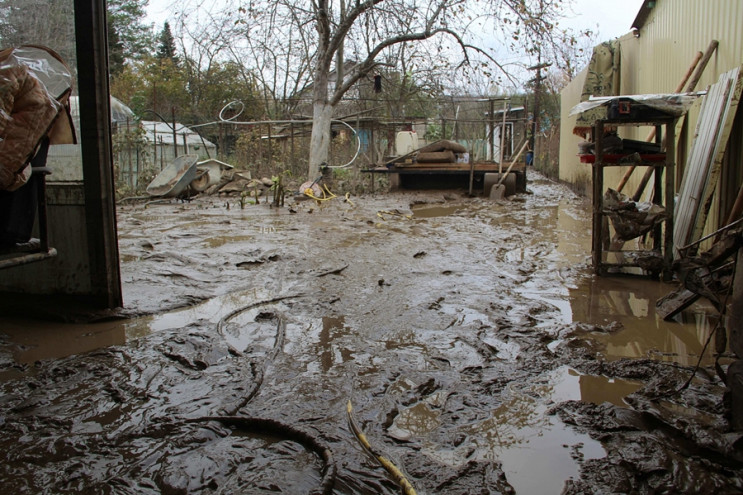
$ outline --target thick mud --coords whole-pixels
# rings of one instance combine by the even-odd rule
[[[497,203],[456,192],[408,192],[300,203],[277,209],[263,205],[240,207],[236,199],[206,197],[188,203],[122,205],[118,213],[125,305],[119,319],[83,324],[0,317],[0,450],[0,486],[3,493],[277,493],[396,494],[403,477],[419,493],[471,494],[646,493],[743,493],[743,450],[737,434],[730,432],[723,402],[724,383],[717,376],[709,347],[690,385],[681,392],[718,320],[710,308],[697,304],[673,322],[663,322],[654,314],[654,302],[674,286],[640,278],[594,278],[590,268],[590,205],[563,187],[532,174],[528,192]],[[350,417],[366,436],[372,452],[365,449],[351,426]],[[383,456],[401,471],[386,470],[373,455]]]

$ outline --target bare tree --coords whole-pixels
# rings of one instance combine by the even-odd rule
[[[73,67],[75,62],[74,27],[73,17],[74,13],[73,0],[60,0],[53,2],[49,0],[0,0],[0,44],[4,48],[26,44],[38,44],[47,46],[56,51]]]
[[[230,47],[232,59],[244,61],[248,57],[253,65],[251,72],[264,94],[265,107],[264,112],[270,118],[288,118],[301,105],[302,89],[311,82],[311,67],[314,39],[312,32],[305,29],[298,29],[296,19],[289,18],[279,19],[280,12],[260,11],[243,9],[241,17],[238,21],[242,29],[238,38]]]
[[[294,0],[228,0],[219,15],[211,11],[209,20],[219,32],[225,47],[220,49],[220,56],[228,57],[243,66],[247,74],[256,78],[265,94],[266,114],[274,116],[291,111],[299,97],[312,99],[312,130],[309,148],[309,177],[316,177],[322,165],[328,161],[331,138],[331,121],[340,102],[360,81],[383,71],[400,74],[400,88],[412,88],[409,79],[412,74],[429,74],[428,82],[431,89],[440,85],[436,81],[442,74],[457,74],[461,84],[461,76],[478,72],[493,78],[510,76],[508,68],[500,62],[502,53],[510,51],[520,56],[546,40],[561,12],[563,0],[484,0],[477,2],[462,0],[314,0],[310,2]],[[207,39],[216,41],[213,28]],[[198,8],[204,9],[204,3],[198,2]]]
[[[445,53],[448,60],[434,56],[435,61],[453,68],[471,65],[472,56],[476,54],[497,68],[502,68],[486,50],[469,42],[468,30],[481,18],[500,19],[502,23],[515,25],[516,38],[529,39],[552,31],[552,21],[559,13],[560,0],[491,0],[474,4],[463,0],[422,0],[418,1],[390,0],[372,0],[352,2],[347,7],[344,1],[314,0],[310,6],[301,8],[294,4],[283,2],[284,8],[291,8],[294,15],[305,26],[313,26],[317,33],[317,47],[313,60],[313,123],[310,147],[309,176],[317,176],[320,168],[327,160],[331,136],[330,130],[333,110],[348,90],[358,81],[379,66],[384,55],[400,44],[416,42],[425,43],[436,53]],[[348,48],[359,57],[355,66],[345,75],[337,62]],[[330,81],[328,77],[335,62],[336,81]]]

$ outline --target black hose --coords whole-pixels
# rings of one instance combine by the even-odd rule
[[[217,421],[244,431],[270,435],[294,441],[304,446],[319,455],[323,462],[322,478],[319,486],[310,493],[314,495],[330,495],[334,487],[337,471],[331,449],[322,439],[306,431],[274,419],[237,416],[208,416],[186,420],[192,422]]]

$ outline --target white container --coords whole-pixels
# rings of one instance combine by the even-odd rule
[[[416,131],[399,131],[396,136],[396,153],[398,157],[412,152],[420,148]]]
[[[470,157],[469,153],[465,152],[466,153],[457,153],[456,156],[456,163],[469,163],[470,159]]]

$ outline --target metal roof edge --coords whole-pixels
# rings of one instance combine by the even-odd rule
[[[630,27],[632,29],[639,29],[643,27],[649,16],[652,10],[657,4],[658,0],[645,0],[639,10],[637,14],[635,19]]]

